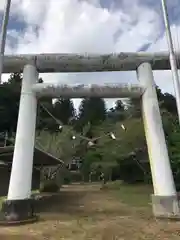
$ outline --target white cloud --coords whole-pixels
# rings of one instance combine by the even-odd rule
[[[155,70],[154,75],[157,85],[158,85],[163,89],[161,90],[167,91],[173,94],[174,94],[173,84],[172,75],[171,71],[156,71]],[[174,47],[175,53],[180,52],[180,26],[172,25],[171,28],[171,32],[173,40]],[[158,41],[151,45],[151,46],[148,51],[164,51],[168,49],[168,46],[166,38],[166,33],[164,33],[164,34]],[[177,61],[177,63],[180,67],[180,62]]]
[[[0,10],[3,10],[5,5],[6,0],[1,0],[0,3]]]
[[[14,49],[7,41],[6,52],[21,53],[45,53],[66,52],[73,53],[94,52],[98,53],[128,51],[136,51],[145,44],[153,43],[158,38],[162,28],[162,21],[159,14],[154,10],[142,5],[140,1],[124,1],[123,8],[113,9],[106,9],[101,7],[98,0],[91,1],[75,0],[48,0],[44,1],[30,0],[12,0],[12,5],[11,10],[14,15],[25,22],[26,27],[22,32],[12,31],[8,32],[8,38],[14,39],[17,43]],[[45,81],[57,81],[70,83],[83,82],[87,83],[94,82],[128,82],[126,81],[136,82],[135,73],[102,73],[80,74],[50,74],[42,75]],[[163,45],[167,50],[165,38],[164,37],[150,48],[158,51]],[[154,76],[157,80],[163,78],[167,75],[169,79],[169,74],[160,72]],[[160,86],[161,88],[165,83],[160,80]],[[4,1],[1,0],[0,9]]]

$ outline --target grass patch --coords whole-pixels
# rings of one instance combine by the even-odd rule
[[[38,194],[39,193],[39,189],[35,190],[34,190],[30,193],[34,194]]]
[[[116,181],[107,184],[107,189],[112,190],[115,194],[121,201],[122,202],[127,204],[128,205],[136,207],[145,207],[150,206],[151,199],[151,195],[153,191],[152,186],[150,185],[142,185],[136,184],[132,185],[126,184],[122,182],[118,181]]]

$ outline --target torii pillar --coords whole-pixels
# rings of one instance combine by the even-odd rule
[[[11,174],[8,193],[7,200],[3,203],[2,210],[4,214],[4,221],[8,224],[12,224],[24,222],[28,222],[36,220],[36,217],[34,213],[33,205],[31,197],[31,184],[32,180],[33,160],[34,151],[35,135],[36,118],[37,106],[37,100],[35,95],[32,90],[32,84],[37,83],[38,81],[38,73],[35,66],[33,64],[29,64],[24,67],[22,84],[19,111],[17,127],[16,134],[15,144]]]
[[[140,83],[145,89],[145,91],[142,96],[142,111],[147,142],[150,164],[151,169],[154,192],[152,196],[152,204],[154,216],[157,217],[175,218],[180,216],[178,200],[175,186],[166,144],[165,137],[163,129],[159,106],[156,92],[156,88],[153,76],[152,68],[150,63],[142,63],[137,70],[137,76]]]

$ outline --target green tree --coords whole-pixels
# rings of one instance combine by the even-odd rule
[[[122,111],[123,113],[124,109],[124,102],[123,104],[122,100],[117,100],[115,103],[115,108],[114,106],[115,111]]]
[[[106,108],[104,99],[98,98],[85,98],[87,99],[83,99],[80,105],[79,110],[78,120],[81,127],[81,128],[89,122],[93,125],[95,125],[99,124],[106,119]]]
[[[14,73],[10,75],[10,77],[7,82],[3,83],[0,88],[0,120],[1,118],[0,125],[0,131],[8,131],[9,134],[11,134],[16,131],[17,120],[18,116],[19,105],[20,93],[21,88],[22,74],[18,73]]]
[[[37,113],[37,123],[36,127],[39,131],[44,130],[50,131],[51,132],[55,132],[58,128],[59,125],[58,124],[56,121],[51,115],[53,115],[53,106],[52,99],[50,99],[46,98],[48,99],[39,100],[38,104]]]
[[[13,90],[19,94],[20,93],[22,80],[23,77],[21,73],[13,73],[11,74],[10,75],[10,76],[8,80],[8,83]]]
[[[107,112],[107,117],[111,122],[115,122],[124,120],[126,116],[125,111],[125,107],[123,102],[121,101],[123,100],[118,100],[115,102],[115,106],[114,108],[110,108]]]
[[[141,116],[141,99],[137,98],[138,99],[130,99],[127,101],[126,102],[127,109],[126,113],[126,117],[130,118],[128,117],[140,118]]]
[[[180,186],[180,145],[180,131],[179,124],[176,118],[172,115],[166,113],[166,118],[164,115],[164,122],[163,120],[165,133],[166,136],[166,140],[168,148],[170,161],[171,161],[171,165],[175,181],[176,185],[178,189],[176,190],[179,190]]]
[[[36,138],[36,145],[38,146],[47,152],[60,159],[64,161],[65,162],[67,162],[72,159],[73,156],[75,156],[76,149],[76,145],[78,145],[80,139],[78,138],[75,140],[71,140],[71,137],[73,133],[74,135],[72,127],[68,126],[64,126],[63,130],[62,132],[58,132],[40,131],[40,133]]]
[[[54,116],[58,119],[64,124],[66,125],[69,124],[70,120],[75,118],[75,110],[74,105],[72,101],[73,100],[68,99],[64,99],[62,98],[60,99],[59,99],[55,102],[53,112]]]
[[[165,110],[173,115],[177,116],[177,112],[176,101],[175,97],[171,94],[167,93],[162,93],[161,89],[157,86],[156,85],[156,90],[159,103],[160,108],[164,110]]]

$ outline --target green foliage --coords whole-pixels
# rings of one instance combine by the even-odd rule
[[[176,116],[177,114],[176,100],[174,96],[172,94],[166,93],[163,94],[161,90],[161,89],[158,88],[160,87],[156,87],[157,94],[159,102],[161,109],[165,110],[173,116]]]
[[[4,83],[0,86],[0,120],[1,118],[0,125],[0,131],[8,131],[10,134],[16,130],[17,119],[18,115],[19,104],[20,94],[20,87],[22,78],[21,74],[15,73],[16,74],[11,74],[9,79],[8,82]]]
[[[84,126],[89,122],[94,125],[98,124],[106,119],[106,108],[104,100],[100,98],[85,98],[87,99],[83,99],[80,105],[79,109],[79,113],[78,117],[79,125],[78,123],[80,130]]]
[[[133,117],[136,118],[140,118],[141,116],[141,100],[139,99],[129,99],[129,101],[126,101],[126,103],[128,107],[128,114]]]
[[[165,126],[166,138],[168,145],[169,152],[169,156],[171,161],[171,165],[174,177],[178,189],[179,191],[180,183],[180,144],[180,131],[179,124],[176,118],[172,117],[168,117],[170,118],[166,118]]]
[[[67,185],[71,183],[71,179],[72,180],[70,176],[69,177],[68,176],[64,177],[64,179],[63,184],[67,184]]]
[[[115,103],[115,107],[114,108],[110,108],[107,112],[106,121],[109,120],[109,123],[110,121],[112,125],[115,122],[122,121],[126,118],[126,114],[125,105],[121,100],[117,100]]]
[[[72,100],[68,99],[58,99],[55,103],[54,105],[53,114],[56,118],[60,120],[63,124],[67,125],[71,119],[75,118],[75,111],[74,106]]]
[[[144,174],[142,170],[143,161],[148,159],[146,143],[143,123],[141,117],[141,101],[138,99],[117,100],[114,108],[106,109],[104,100],[100,98],[88,98],[81,101],[78,115],[74,109],[73,102],[69,99],[60,99],[53,105],[51,99],[43,99],[38,103],[37,125],[36,144],[44,150],[61,159],[68,163],[75,157],[80,157],[83,162],[80,169],[81,174],[87,181],[89,178],[89,174],[93,171],[97,177],[101,170],[109,177],[116,167],[116,176],[129,180],[138,178],[144,179]],[[176,182],[180,182],[180,135],[179,124],[177,120],[177,115],[175,99],[171,94],[164,93],[157,87],[156,89],[163,121],[164,129],[173,171]],[[11,134],[15,132],[16,128],[18,113],[22,75],[18,73],[10,74],[9,81],[0,85],[0,132],[7,131]],[[112,132],[116,135],[116,140],[111,139],[108,134]],[[53,118],[42,108],[42,104],[58,121]],[[84,138],[77,137],[72,141],[72,135],[78,136],[79,132]],[[88,138],[95,144],[89,148],[88,142]],[[58,130],[61,122],[63,126],[63,131]],[[135,158],[129,158],[133,151],[135,154]],[[141,157],[138,152],[139,148],[143,150]],[[121,127],[122,123],[126,128],[125,132]],[[38,82],[44,82],[40,78]],[[147,172],[150,171],[147,165]]]
[[[136,161],[135,156],[131,156],[131,155],[122,160],[119,165],[119,173],[122,180],[127,183],[132,183],[130,184],[141,182],[145,182],[146,179],[149,172],[148,165],[148,163],[139,165]]]
[[[52,100],[50,99],[43,99],[45,100],[40,100],[38,104],[37,117],[37,129],[39,130],[43,130],[45,129],[52,133],[56,131],[58,127],[58,125],[54,119],[47,113],[47,111],[51,113],[51,114],[53,113],[53,109]]]
[[[88,181],[89,179],[89,175],[91,171],[91,166],[94,160],[95,161],[96,161],[94,154],[92,151],[88,151],[85,155],[83,161],[80,171],[81,171],[84,181]]]
[[[66,162],[74,156],[76,152],[76,145],[78,145],[80,140],[80,139],[77,138],[75,141],[71,140],[71,137],[73,133],[73,131],[72,127],[64,127],[63,131],[61,132],[49,133],[51,132],[45,131],[40,131],[36,139],[36,145],[52,155]]]

